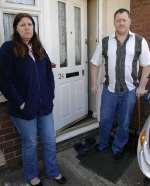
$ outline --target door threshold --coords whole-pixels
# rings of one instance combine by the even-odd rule
[[[61,134],[56,137],[56,143],[62,142],[66,140],[70,139],[77,136],[81,134],[83,134],[87,132],[91,131],[99,127],[99,122],[94,119],[94,120],[91,124],[91,121],[89,124],[83,125],[78,125],[80,126],[75,128],[75,127],[70,128],[69,131],[66,131],[62,134]]]
[[[92,123],[97,121],[96,119],[90,116],[85,116],[73,122],[68,124],[60,129],[59,128],[56,132],[56,136],[58,136],[67,133],[65,132],[69,132],[77,129],[78,128],[79,128],[92,124]]]

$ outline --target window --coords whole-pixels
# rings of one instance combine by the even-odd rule
[[[10,40],[13,32],[13,22],[15,15],[13,14],[6,14],[4,13],[3,21],[4,27],[4,39],[6,40]]]
[[[67,36],[66,31],[66,7],[65,3],[61,2],[58,2],[58,16],[59,32],[59,43],[60,59],[60,67],[66,67],[67,65],[67,45],[66,34]]]
[[[6,2],[19,4],[30,5],[35,5],[35,0],[6,0]]]
[[[13,32],[13,22],[15,15],[16,14],[12,14],[4,13],[3,17],[4,31],[4,37],[5,41],[8,40],[10,40]],[[37,16],[33,16],[33,18],[35,22],[35,27],[37,34],[38,32],[38,17]]]
[[[76,16],[74,16],[75,32],[75,64],[77,65],[81,65],[81,12],[80,8],[76,7],[74,7],[74,15]]]

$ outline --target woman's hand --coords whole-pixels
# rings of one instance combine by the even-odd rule
[[[20,110],[23,110],[25,106],[25,102],[24,102],[20,105],[19,109],[20,107]]]

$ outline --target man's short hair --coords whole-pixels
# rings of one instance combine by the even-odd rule
[[[116,16],[118,13],[125,13],[123,12],[127,13],[127,14],[130,18],[130,14],[129,10],[122,8],[121,8],[117,10],[116,11],[114,14],[114,20]]]

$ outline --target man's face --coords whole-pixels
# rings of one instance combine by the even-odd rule
[[[130,18],[126,12],[122,13],[118,13],[115,18],[114,20],[114,24],[116,32],[121,35],[126,35],[129,31],[131,23],[131,19]]]

